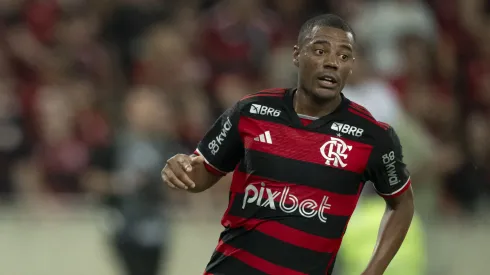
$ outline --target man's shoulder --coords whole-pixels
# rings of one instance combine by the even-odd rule
[[[272,108],[277,108],[283,103],[283,99],[285,95],[289,88],[271,88],[269,89],[261,90],[257,92],[247,95],[240,99],[237,104],[238,111],[256,112],[260,112],[261,110],[268,111],[265,109]]]
[[[250,94],[247,95],[240,99],[239,103],[244,103],[257,102],[261,102],[268,101],[272,99],[282,99],[288,90],[288,88],[269,88],[271,89],[266,89]]]
[[[348,112],[347,121],[353,121],[351,122],[359,127],[361,127],[373,137],[377,139],[384,140],[389,139],[394,134],[394,130],[390,124],[377,120],[367,108],[360,104],[349,99],[348,104]],[[382,102],[379,103],[382,104]]]

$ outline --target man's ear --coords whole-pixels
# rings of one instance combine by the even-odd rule
[[[299,63],[300,49],[298,45],[295,45],[293,48],[293,64],[297,67],[299,67]]]

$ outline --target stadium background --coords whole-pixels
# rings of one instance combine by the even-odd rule
[[[191,152],[196,143],[220,112],[243,95],[268,87],[288,87],[295,83],[295,70],[291,63],[291,51],[300,25],[307,18],[318,13],[333,12],[349,20],[357,34],[361,57],[346,94],[372,110],[376,118],[394,125],[404,144],[406,161],[411,168],[422,232],[415,237],[425,245],[412,252],[427,261],[427,274],[488,275],[488,256],[490,252],[490,176],[489,172],[490,104],[490,2],[485,0],[269,0],[179,0],[0,0],[0,274],[18,275],[97,274],[120,274],[120,266],[111,253],[108,236],[116,223],[106,201],[110,194],[124,194],[157,177],[168,155],[176,151]],[[228,177],[208,192],[196,195],[181,194],[163,188],[166,232],[164,242],[168,249],[162,274],[179,275],[200,274],[211,255],[221,229],[219,222],[227,201]]]

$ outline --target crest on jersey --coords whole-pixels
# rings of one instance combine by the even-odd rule
[[[347,158],[347,154],[352,150],[352,146],[347,144],[341,139],[334,137],[330,137],[332,138],[321,146],[320,151],[322,155],[326,160],[325,164],[329,166],[340,167],[345,167],[348,165],[344,162]]]

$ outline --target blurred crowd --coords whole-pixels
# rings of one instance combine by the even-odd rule
[[[0,190],[4,203],[35,197],[55,201],[65,200],[71,194],[106,194],[110,204],[114,194],[128,194],[137,189],[156,202],[161,200],[160,170],[168,157],[177,152],[190,153],[218,114],[246,94],[270,87],[293,87],[297,81],[291,55],[301,23],[315,14],[330,12],[346,18],[353,25],[358,41],[356,69],[345,91],[347,96],[370,109],[377,119],[392,124],[400,134],[413,175],[416,192],[432,194],[430,199],[438,213],[455,216],[474,211],[487,200],[490,189],[489,167],[490,163],[490,2],[485,0],[341,0],[179,0],[1,0],[0,5]],[[215,187],[210,192],[226,200],[226,188]]]

